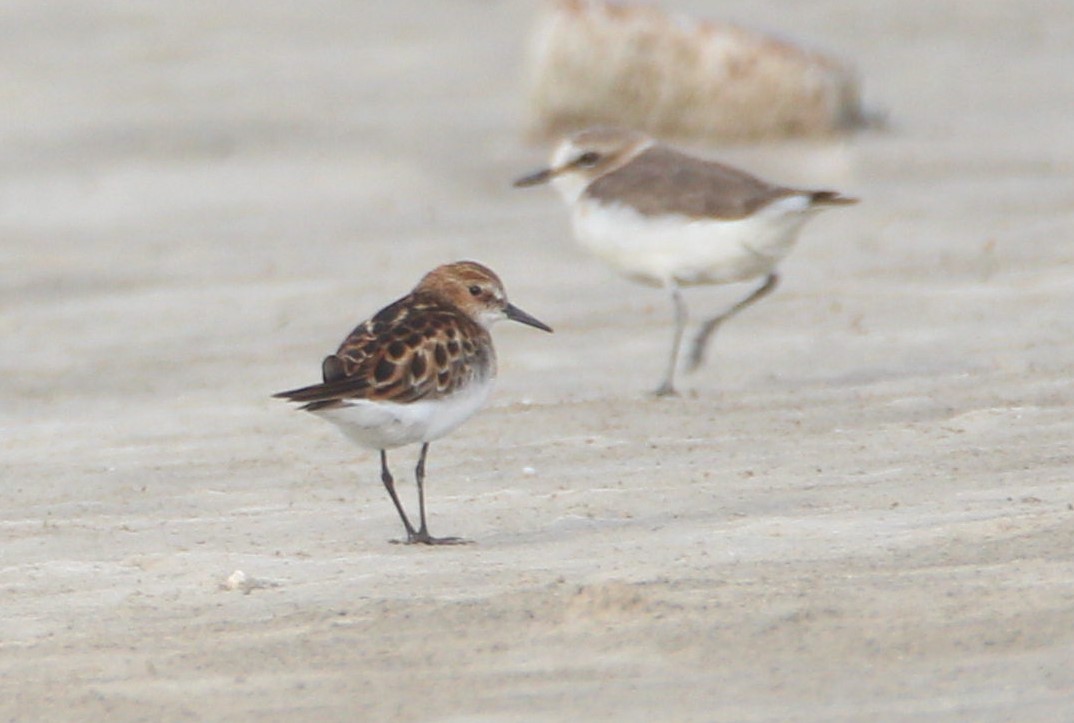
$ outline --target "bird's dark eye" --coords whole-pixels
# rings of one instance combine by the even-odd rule
[[[475,297],[480,296],[482,290],[479,286],[475,284],[470,286],[468,290],[471,295]]]
[[[590,167],[596,164],[601,159],[601,155],[599,153],[592,151],[587,151],[579,156],[576,162],[578,165]]]

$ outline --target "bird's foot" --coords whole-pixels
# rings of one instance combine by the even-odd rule
[[[665,382],[659,387],[653,391],[653,395],[658,398],[669,397],[677,397],[679,394],[670,382]]]
[[[391,540],[391,544],[400,544],[413,545],[420,544],[433,546],[434,545],[459,545],[474,544],[471,540],[459,537],[434,537],[429,535],[427,531],[409,532],[406,540]]]

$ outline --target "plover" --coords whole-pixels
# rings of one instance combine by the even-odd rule
[[[688,312],[680,289],[686,286],[730,283],[765,277],[761,286],[728,310],[703,322],[690,349],[687,366],[691,371],[702,363],[707,344],[719,325],[773,291],[779,279],[774,267],[790,250],[802,225],[824,207],[851,204],[858,201],[833,191],[804,190],[771,184],[740,170],[682,153],[640,132],[612,127],[596,127],[573,134],[557,144],[549,167],[516,180],[514,186],[522,187],[551,182],[570,208],[573,230],[580,244],[628,278],[668,290],[674,306],[674,335],[668,366],[656,395],[675,394],[674,377]]]
[[[304,404],[300,407],[336,425],[353,442],[366,449],[379,450],[382,481],[405,527],[407,544],[458,544],[466,541],[456,537],[435,538],[428,533],[424,495],[425,466],[429,443],[446,435],[479,410],[489,397],[496,372],[496,359],[489,329],[494,322],[505,318],[551,332],[550,327],[508,302],[502,283],[493,271],[476,262],[466,261],[439,266],[424,276],[414,290],[356,327],[341,344],[337,352],[325,358],[322,365],[323,383],[279,393],[273,396]],[[414,528],[400,503],[387,462],[387,450],[415,443],[422,444],[415,473],[419,506],[419,528]]]

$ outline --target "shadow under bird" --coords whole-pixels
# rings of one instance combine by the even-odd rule
[[[582,246],[629,279],[668,290],[674,309],[674,334],[666,371],[656,395],[675,395],[674,378],[687,317],[681,287],[739,282],[764,277],[762,285],[729,309],[702,322],[688,354],[688,371],[701,365],[708,343],[720,325],[773,291],[779,280],[775,267],[791,249],[803,224],[823,208],[857,203],[856,199],[825,190],[805,190],[771,184],[740,170],[678,151],[640,132],[615,127],[596,127],[565,137],[554,150],[549,167],[516,180],[514,186],[523,187],[551,182],[569,207],[574,235]]]
[[[424,493],[426,455],[431,442],[446,435],[477,412],[488,400],[496,373],[496,359],[489,328],[500,319],[510,319],[551,333],[550,327],[508,302],[502,282],[492,270],[476,262],[464,261],[438,267],[424,276],[410,294],[396,301],[353,329],[335,353],[323,359],[322,383],[279,393],[273,396],[304,404],[301,408],[333,423],[356,445],[380,452],[382,481],[405,527],[407,544],[459,544],[467,541],[457,537],[432,537],[428,531]],[[419,526],[415,529],[400,503],[387,462],[387,450],[415,443],[422,444],[415,473],[419,506]]]

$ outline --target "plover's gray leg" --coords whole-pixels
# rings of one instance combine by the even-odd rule
[[[672,344],[666,373],[663,382],[654,392],[656,396],[673,396],[677,393],[674,388],[674,375],[676,370],[679,351],[683,334],[688,317],[687,309],[679,286],[672,281],[670,288],[671,297],[674,309],[674,328]]]
[[[712,336],[721,324],[734,316],[749,306],[770,294],[777,286],[780,277],[775,273],[770,273],[762,285],[745,298],[726,311],[708,320],[702,324],[693,342],[687,361],[686,369],[691,372],[695,370],[702,364],[706,350]]]

